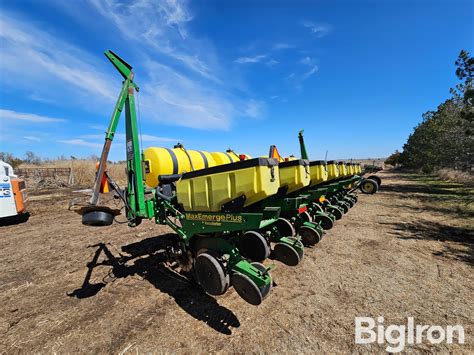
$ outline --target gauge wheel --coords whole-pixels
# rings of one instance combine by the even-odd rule
[[[332,228],[334,224],[333,220],[326,214],[319,214],[314,216],[313,221],[321,226],[324,230],[328,230]]]
[[[277,243],[274,248],[273,252],[276,259],[280,261],[289,266],[294,266],[298,265],[301,259],[296,249],[289,245],[285,243]]]
[[[256,231],[247,231],[239,238],[238,245],[240,253],[246,258],[255,261],[260,262],[268,258],[270,254],[270,247],[268,242],[266,238],[260,233]]]
[[[288,237],[296,236],[295,235],[296,233],[294,228],[290,221],[284,218],[280,217],[275,223],[278,230],[281,236]]]
[[[298,233],[301,238],[302,244],[312,246],[320,242],[322,236],[317,229],[307,226],[303,226],[299,229]]]
[[[212,252],[207,251],[200,254],[194,259],[194,271],[198,284],[203,288],[205,292],[211,295],[221,295],[225,293],[230,283],[229,276],[221,263]]]

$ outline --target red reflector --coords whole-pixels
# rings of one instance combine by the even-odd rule
[[[307,206],[299,208],[298,209],[298,214],[300,214],[306,211],[307,211]]]

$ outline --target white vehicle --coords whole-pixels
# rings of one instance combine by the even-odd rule
[[[9,220],[9,221],[20,217],[27,216],[26,209],[27,195],[25,181],[17,177],[14,173],[12,166],[0,160],[0,223]]]

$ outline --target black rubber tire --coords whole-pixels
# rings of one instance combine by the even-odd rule
[[[291,237],[295,236],[296,232],[291,222],[284,218],[280,217],[275,223],[276,226],[281,236],[287,237]]]
[[[351,193],[347,195],[353,200],[355,204],[358,202],[358,196],[355,194]]]
[[[298,254],[301,262],[304,256],[304,249],[302,248],[298,248],[294,247],[294,248]],[[296,245],[296,243],[300,243],[302,244],[300,240],[296,237],[289,237],[288,239],[292,240]]]
[[[350,208],[348,203],[344,201],[339,201],[336,205],[342,209],[344,214],[348,213],[348,212]]]
[[[220,262],[210,253],[205,252],[198,255],[194,260],[194,274],[199,285],[203,288],[205,292],[211,295],[220,295],[224,293],[229,286],[230,281],[228,273],[224,269]]]
[[[313,218],[313,222],[320,225],[324,230],[330,230],[334,225],[334,224],[333,220],[329,217],[330,216],[317,214]]]
[[[376,181],[374,180],[368,179],[364,179],[361,183],[359,189],[360,187],[360,191],[365,194],[375,194],[378,190],[378,185]]]
[[[324,211],[323,207],[319,204],[317,203],[313,203],[312,206],[314,208],[318,210],[315,212],[324,212]]]
[[[94,210],[96,211],[91,211],[85,212],[82,216],[82,224],[89,226],[108,226],[112,224],[114,220],[114,214],[104,211],[100,211]]]
[[[352,199],[346,196],[345,198],[344,196],[344,201],[349,205],[349,209],[350,208],[354,207],[355,203]]]
[[[301,259],[296,249],[285,243],[277,243],[274,248],[273,252],[276,259],[280,261],[289,266],[294,266],[298,265]]]
[[[264,236],[258,232],[254,231],[247,231],[239,238],[238,247],[241,255],[253,261],[259,262],[263,261],[269,257],[271,252],[270,247],[268,242]]]
[[[298,233],[301,238],[301,242],[306,246],[312,246],[320,242],[322,236],[317,229],[307,226],[303,226],[299,228]]]
[[[382,181],[380,177],[376,175],[371,175],[367,177],[367,179],[371,179],[377,182],[378,187],[380,187],[382,185]]]
[[[241,298],[247,302],[253,305],[258,305],[262,303],[263,299],[262,293],[256,284],[247,276],[243,274],[237,272],[232,274],[231,279],[232,284],[234,288]]]
[[[335,216],[336,220],[340,220],[341,219],[343,215],[343,211],[339,208],[332,207],[328,209],[329,212]]]
[[[310,214],[308,213],[310,212],[305,211],[303,212],[299,215],[304,222],[312,222],[312,218]]]
[[[259,288],[260,292],[262,296],[262,299],[265,299],[267,297],[271,290],[272,286],[272,282],[269,283],[269,284]],[[263,274],[268,275],[269,275],[269,273],[265,266],[262,264],[258,262],[252,262],[251,265],[260,270]]]

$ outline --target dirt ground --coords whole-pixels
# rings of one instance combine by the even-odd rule
[[[360,196],[359,203],[344,216],[316,247],[305,250],[304,262],[292,268],[277,262],[272,274],[277,285],[262,305],[255,307],[247,304],[232,290],[223,296],[215,298],[203,294],[192,283],[162,267],[149,255],[156,249],[168,229],[148,221],[134,229],[118,224],[102,228],[82,227],[79,215],[67,210],[67,206],[74,193],[66,189],[33,194],[30,208],[32,216],[26,223],[0,228],[0,353],[54,353],[233,352],[363,352],[382,351],[386,345],[355,345],[354,340],[355,316],[385,317],[385,324],[406,324],[406,317],[415,317],[415,323],[446,326],[459,324],[465,327],[465,345],[433,345],[426,343],[406,347],[414,351],[474,352],[474,242],[473,213],[437,204],[453,195],[465,194],[447,185],[430,185],[411,176],[392,172],[382,172],[383,185],[380,192],[372,196]],[[96,266],[86,292],[79,291],[100,241],[115,255],[129,257],[128,267],[113,274],[110,266]]]

